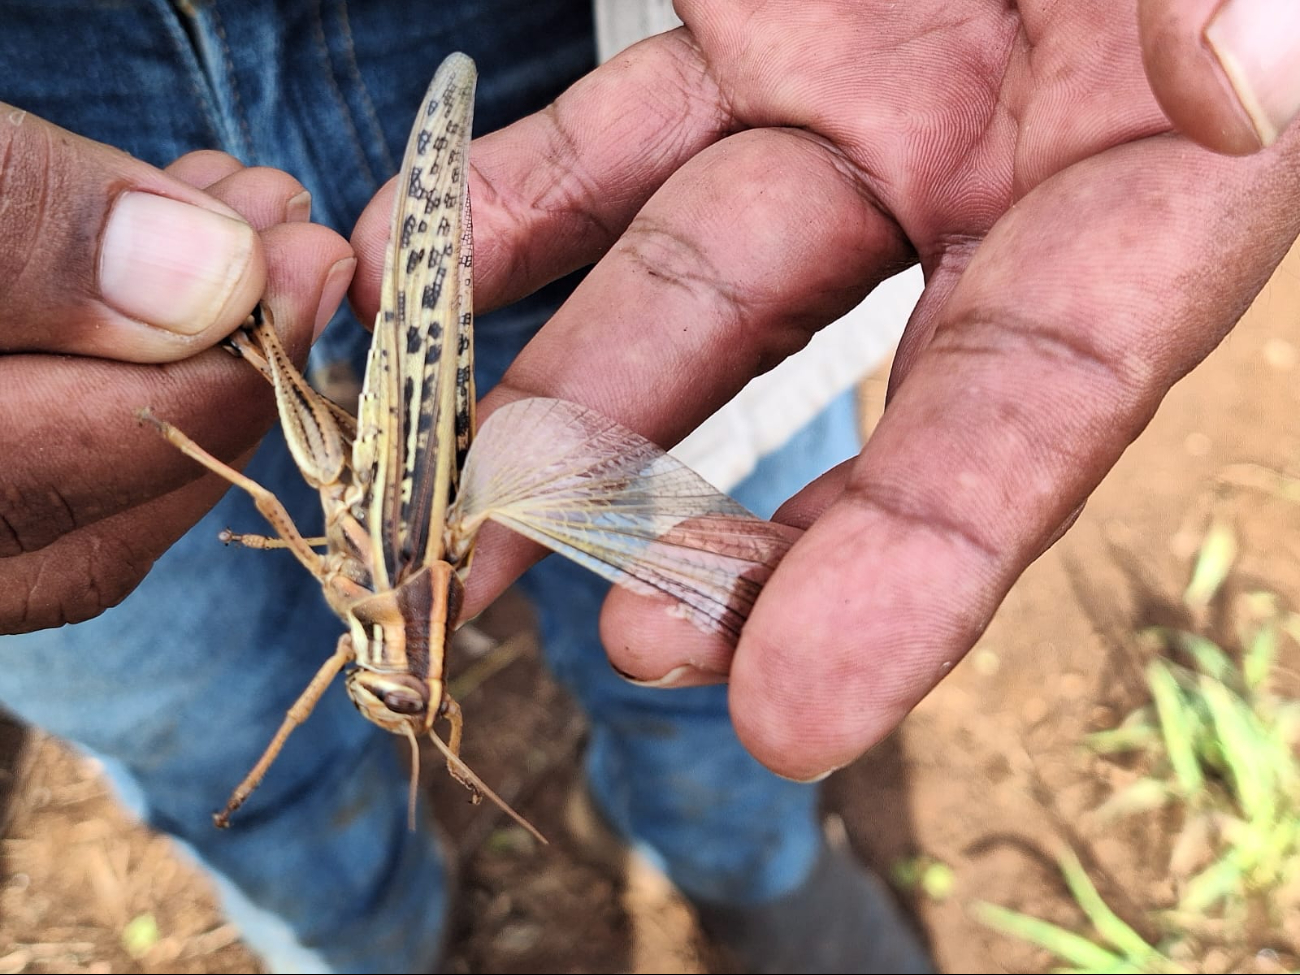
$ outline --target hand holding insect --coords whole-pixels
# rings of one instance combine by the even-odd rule
[[[0,633],[26,632],[91,618],[128,595],[160,555],[218,499],[226,486],[211,479],[195,480],[197,468],[137,425],[132,412],[145,402],[183,423],[224,456],[234,458],[251,449],[274,418],[273,402],[262,381],[220,349],[201,352],[235,328],[264,290],[274,302],[294,353],[305,352],[319,306],[339,302],[346,277],[322,300],[330,267],[352,257],[346,242],[325,228],[301,222],[304,214],[290,206],[303,187],[286,173],[248,169],[221,153],[191,153],[162,171],[6,106],[0,110],[0,141],[6,161],[0,195],[0,351],[0,452],[5,458],[0,495]],[[185,294],[204,300],[186,278],[226,284],[205,313],[173,305]],[[119,281],[112,277],[113,264],[135,269]],[[193,314],[178,331],[177,311]],[[139,363],[179,360],[164,367]],[[173,235],[187,235],[191,250]],[[145,325],[148,314],[164,316]]]

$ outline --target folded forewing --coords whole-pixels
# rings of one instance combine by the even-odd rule
[[[468,152],[476,75],[473,63],[466,55],[452,54],[437,71],[412,130],[396,188],[390,247],[385,265],[380,304],[360,406],[357,438],[353,447],[353,467],[367,494],[364,504],[368,526],[383,559],[376,567],[376,585],[389,588],[442,556],[444,517],[472,426],[472,244],[468,216]]]

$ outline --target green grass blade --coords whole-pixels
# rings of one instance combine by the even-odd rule
[[[1060,857],[1059,864],[1070,891],[1101,937],[1130,960],[1144,962],[1148,959],[1163,960],[1158,952],[1106,905],[1075,855],[1068,851]]]
[[[1237,798],[1246,817],[1252,820],[1271,820],[1275,809],[1274,792],[1274,778],[1264,757],[1271,751],[1267,736],[1248,706],[1218,682],[1203,678],[1201,685],[1202,694],[1214,720],[1216,735],[1221,745],[1223,757],[1229,768]]]
[[[1143,778],[1118,791],[1096,808],[1095,813],[1103,822],[1139,813],[1151,812],[1166,805],[1176,796],[1167,783],[1158,779],[1150,778]]]
[[[134,959],[141,960],[161,939],[159,926],[153,913],[139,914],[126,924],[121,933],[120,941],[125,951]]]
[[[1270,619],[1262,624],[1249,642],[1242,660],[1242,670],[1246,688],[1250,691],[1257,691],[1263,688],[1272,672],[1276,657],[1278,638],[1278,630],[1276,621]]]
[[[1187,882],[1178,906],[1180,910],[1196,915],[1201,915],[1220,901],[1235,894],[1242,887],[1243,875],[1238,863],[1225,859],[1212,864]]]
[[[1300,701],[1275,701],[1270,704],[1273,717],[1273,726],[1277,737],[1290,751],[1300,739]]]
[[[1156,659],[1147,666],[1147,679],[1155,703],[1168,756],[1183,795],[1189,797],[1197,795],[1204,786],[1204,779],[1196,753],[1197,721],[1194,710],[1188,707],[1185,698],[1169,668],[1163,661]]]
[[[1183,596],[1184,605],[1194,612],[1203,611],[1213,599],[1226,579],[1237,554],[1236,534],[1227,520],[1215,519],[1207,532],[1197,556],[1190,582]]]
[[[1046,921],[1016,912],[996,904],[981,901],[974,905],[979,921],[1008,935],[1031,943],[1080,968],[1099,971],[1111,971],[1124,962],[1122,958],[1086,938]]]
[[[1199,634],[1183,631],[1173,631],[1173,643],[1191,658],[1196,668],[1203,673],[1229,686],[1235,686],[1241,681],[1234,667],[1232,659],[1213,641]]]

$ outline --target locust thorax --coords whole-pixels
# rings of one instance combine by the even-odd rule
[[[463,588],[450,564],[438,561],[407,578],[395,588],[367,596],[350,605],[347,613],[356,664],[346,680],[346,688],[354,703],[367,719],[395,734],[427,734],[444,707],[444,682],[445,648],[462,601]]]

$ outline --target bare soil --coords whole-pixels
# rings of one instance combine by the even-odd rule
[[[1053,858],[1066,844],[1078,853],[1109,903],[1140,931],[1149,931],[1148,911],[1173,903],[1166,866],[1177,821],[1148,819],[1102,824],[1092,810],[1137,772],[1080,748],[1085,733],[1112,725],[1144,699],[1144,653],[1133,634],[1149,623],[1185,623],[1177,601],[1211,512],[1232,521],[1242,549],[1228,592],[1266,587],[1294,609],[1300,598],[1300,506],[1259,488],[1272,470],[1300,477],[1300,249],[1282,268],[1247,318],[1207,363],[1174,391],[1151,426],[1101,487],[1072,531],[1025,574],[977,647],[888,741],[829,781],[827,808],[862,858],[886,875],[908,858],[923,857],[952,868],[953,888],[941,897],[898,891],[944,972],[1040,972],[1052,962],[1043,952],[990,931],[972,916],[971,903],[986,899],[1079,929],[1083,919],[1065,889]],[[461,858],[462,888],[449,962],[455,972],[705,972],[725,965],[702,940],[689,910],[654,872],[636,863],[627,872],[591,855],[590,844],[576,837],[566,812],[583,735],[582,719],[540,668],[525,611],[507,599],[483,625],[489,638],[507,645],[470,668],[467,758],[553,840],[540,849],[486,806],[471,807],[430,758],[426,779]],[[127,821],[90,764],[48,737],[0,724],[0,972],[256,972],[257,963],[215,909],[208,885],[168,842]],[[1253,942],[1214,947],[1186,962],[1189,972],[1296,970],[1297,930],[1255,930]],[[883,376],[864,385],[864,413],[879,414]],[[1300,647],[1283,649],[1283,674],[1300,675]]]

